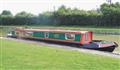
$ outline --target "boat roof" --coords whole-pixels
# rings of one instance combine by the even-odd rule
[[[36,29],[28,28],[30,29],[26,28],[28,29],[24,28],[20,28],[16,30],[29,31],[34,31],[39,32],[39,31],[52,32],[77,32],[81,33],[92,32],[90,31],[86,31],[74,30],[67,30],[55,29]]]

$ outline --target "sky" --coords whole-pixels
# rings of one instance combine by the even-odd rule
[[[3,10],[7,10],[11,11],[13,15],[14,15],[19,12],[24,11],[37,15],[40,13],[47,11],[53,11],[58,9],[61,5],[65,5],[66,7],[75,8],[86,10],[89,10],[99,8],[99,7],[101,4],[106,2],[106,0],[0,0],[0,14]],[[120,0],[112,0],[113,3],[118,2],[120,2]]]

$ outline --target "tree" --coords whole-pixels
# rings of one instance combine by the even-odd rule
[[[53,16],[54,13],[52,12],[47,12],[49,11],[45,12],[41,14],[39,14],[38,19],[39,23],[38,21],[38,24],[43,25],[50,25],[54,23]]]
[[[14,22],[15,20],[14,24],[19,25],[28,25],[36,23],[35,22],[35,16],[33,14],[25,12],[26,11],[22,11],[22,12],[16,14],[15,17]]]
[[[13,16],[11,12],[7,10],[3,10],[3,12],[1,14],[0,21],[1,19],[0,24],[1,25],[12,25],[13,21]]]
[[[4,11],[0,14],[3,16],[13,16],[11,12],[7,10],[2,10]]]
[[[34,15],[30,13],[28,13],[24,11],[21,12],[16,14],[15,17],[34,17]]]
[[[107,4],[105,3],[101,5],[101,12],[103,13],[103,17],[102,17],[104,22],[104,26],[105,25],[109,26],[107,25],[112,26],[110,25],[119,26],[120,24],[120,20],[119,22],[120,16],[120,4],[118,2],[114,4]]]

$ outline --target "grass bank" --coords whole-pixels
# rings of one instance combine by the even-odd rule
[[[1,64],[0,67],[1,70],[120,70],[120,59],[109,57],[96,55],[90,54],[81,53],[76,51],[66,50],[61,48],[61,49],[50,47],[40,45],[36,44],[32,44],[23,42],[17,42],[17,41],[1,39],[1,43],[0,50],[1,50],[0,55],[1,56],[0,59],[1,60],[0,63]]]

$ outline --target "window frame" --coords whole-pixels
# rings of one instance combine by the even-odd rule
[[[45,32],[44,35],[45,38],[49,38],[49,32]]]
[[[65,33],[65,39],[68,40],[75,40],[75,34],[67,33]],[[73,36],[73,39],[69,39],[68,36],[68,34]]]

